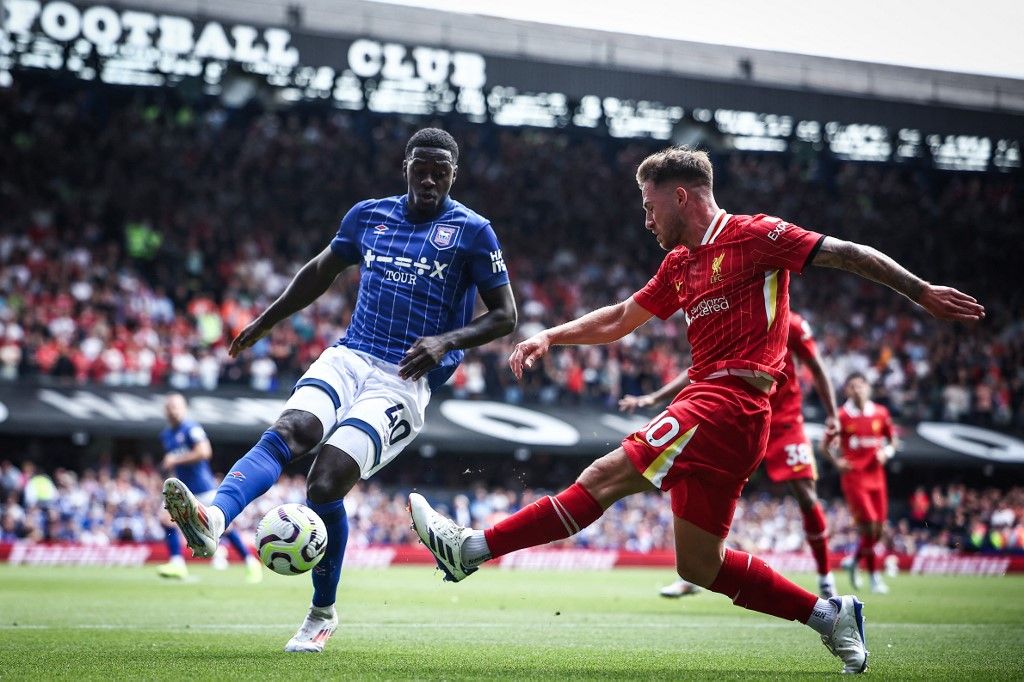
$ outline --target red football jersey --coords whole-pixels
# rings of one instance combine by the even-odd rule
[[[848,400],[838,411],[841,440],[840,444],[842,454],[852,466],[853,470],[849,474],[867,474],[884,472],[884,468],[877,458],[878,450],[894,439],[894,427],[890,414],[885,407],[868,401],[861,412],[853,402]]]
[[[806,362],[816,354],[816,346],[812,331],[808,323],[797,313],[790,311],[788,332],[787,349],[784,360],[783,372],[786,376],[786,381],[777,387],[776,392],[771,395],[772,421],[784,423],[802,421],[802,392],[796,374],[796,359]]]
[[[816,252],[825,236],[763,214],[753,216],[731,215],[720,209],[709,226],[700,245],[692,250],[680,245],[667,254],[654,277],[633,297],[637,303],[661,319],[667,319],[678,310],[684,310],[693,363],[688,373],[691,380],[698,381],[726,374],[764,376],[779,382],[786,381],[782,370],[788,334],[789,300],[789,271],[801,272]]]

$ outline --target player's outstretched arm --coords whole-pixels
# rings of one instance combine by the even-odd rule
[[[930,314],[938,319],[956,321],[976,321],[984,318],[985,310],[974,298],[953,288],[933,285],[917,277],[888,256],[871,247],[826,236],[812,261],[814,265],[842,269],[883,284],[900,293],[927,310]]]
[[[419,338],[407,351],[399,365],[399,376],[404,379],[418,380],[439,364],[446,352],[479,346],[507,335],[515,329],[517,322],[517,310],[511,286],[507,284],[479,293],[488,312],[471,321],[468,325],[440,335]]]
[[[661,404],[684,388],[689,382],[688,370],[684,370],[672,380],[655,391],[641,396],[625,395],[618,403],[619,410],[632,414],[638,408]]]
[[[551,345],[597,345],[613,342],[629,334],[652,317],[652,313],[641,306],[631,297],[625,301],[593,311],[577,319],[545,330],[517,344],[509,359],[509,365],[517,379],[521,379],[524,367],[529,370],[537,360],[546,354]]]
[[[343,260],[327,247],[299,270],[283,293],[260,315],[242,330],[229,347],[229,354],[234,357],[266,335],[277,323],[309,305],[327,290],[342,271],[352,264]]]

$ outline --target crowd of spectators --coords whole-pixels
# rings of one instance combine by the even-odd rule
[[[21,540],[106,544],[118,541],[160,541],[165,536],[158,517],[163,476],[146,460],[74,472],[65,468],[43,473],[32,463],[0,462],[0,543]],[[970,551],[1024,552],[1024,487],[976,489],[956,484],[927,490],[919,487],[904,504],[893,505],[907,512],[892,521],[886,542],[893,551],[907,554]],[[631,496],[615,504],[596,523],[558,545],[643,552],[673,549],[672,513],[667,499],[656,493]],[[728,544],[755,553],[803,551],[804,543],[803,519],[793,499],[753,493],[741,498]],[[361,482],[345,497],[350,526],[349,545],[360,546],[416,543],[406,508],[407,489]],[[549,492],[536,489],[514,490],[513,486],[488,489],[479,484],[462,493],[444,489],[423,491],[461,525],[487,527]],[[278,504],[305,501],[305,482],[301,476],[285,476],[266,494],[244,510],[234,523],[249,540],[261,516]],[[825,502],[834,552],[848,552],[857,544],[857,530],[842,499]]]
[[[0,371],[0,379],[205,388],[234,383],[265,391],[286,391],[316,355],[345,331],[358,289],[358,273],[347,271],[330,291],[235,360],[225,352],[230,339],[283,290],[293,273],[328,242],[341,216],[355,200],[405,191],[399,169],[406,139],[423,121],[325,109],[227,110],[212,102],[182,102],[172,92],[75,91],[20,84],[0,92]],[[964,288],[987,304],[989,317],[973,327],[934,323],[907,301],[886,289],[834,272],[813,272],[793,282],[793,303],[814,325],[834,382],[862,370],[876,386],[876,397],[900,416],[964,421],[1024,430],[1024,316],[1015,243],[1024,225],[1024,181],[1019,174],[958,174],[908,167],[840,162],[822,155],[780,155],[715,154],[719,203],[734,213],[767,211],[811,228],[878,246],[926,278]],[[649,391],[688,365],[683,320],[654,320],[616,345],[558,349],[520,384],[513,381],[504,361],[515,339],[627,296],[645,284],[662,254],[643,227],[633,169],[658,143],[616,140],[578,132],[504,128],[445,120],[464,150],[454,196],[491,218],[500,238],[521,310],[517,334],[469,353],[450,388],[459,396],[565,403],[592,402],[611,406],[619,395]]]

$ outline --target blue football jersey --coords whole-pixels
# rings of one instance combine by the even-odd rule
[[[330,246],[335,254],[347,261],[360,261],[360,287],[350,326],[337,344],[361,351],[390,363],[398,364],[417,338],[440,334],[465,326],[473,317],[477,291],[486,291],[508,284],[509,280],[499,243],[489,221],[449,196],[437,217],[426,222],[412,223],[406,219],[406,195],[359,202],[348,212]],[[451,375],[464,356],[462,349],[447,353],[427,378],[432,389],[442,385]]]
[[[165,454],[176,454],[189,451],[198,443],[209,440],[202,426],[194,421],[185,419],[176,427],[167,427],[161,432],[160,437]],[[195,494],[201,494],[217,487],[215,480],[208,461],[203,460],[198,462],[175,466],[174,475],[179,479]]]

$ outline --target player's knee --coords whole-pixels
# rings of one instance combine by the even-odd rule
[[[619,449],[595,461],[582,472],[577,481],[581,485],[588,490],[601,505],[606,508],[618,500],[629,495],[652,488],[651,484],[638,473],[623,451]]]
[[[702,587],[708,587],[713,583],[722,565],[722,558],[717,552],[703,551],[685,551],[678,554],[676,567],[678,575],[684,580]]]
[[[818,499],[813,484],[809,485],[805,483],[801,482],[795,484],[792,489],[798,504],[803,511],[808,511],[818,503]]]
[[[317,474],[311,471],[307,480],[307,499],[311,502],[319,504],[331,502],[344,497],[344,493],[336,481],[326,474]]]
[[[300,456],[309,452],[319,444],[323,434],[323,427],[316,415],[298,410],[289,410],[282,414],[275,423],[272,428],[286,443],[294,456]]]

